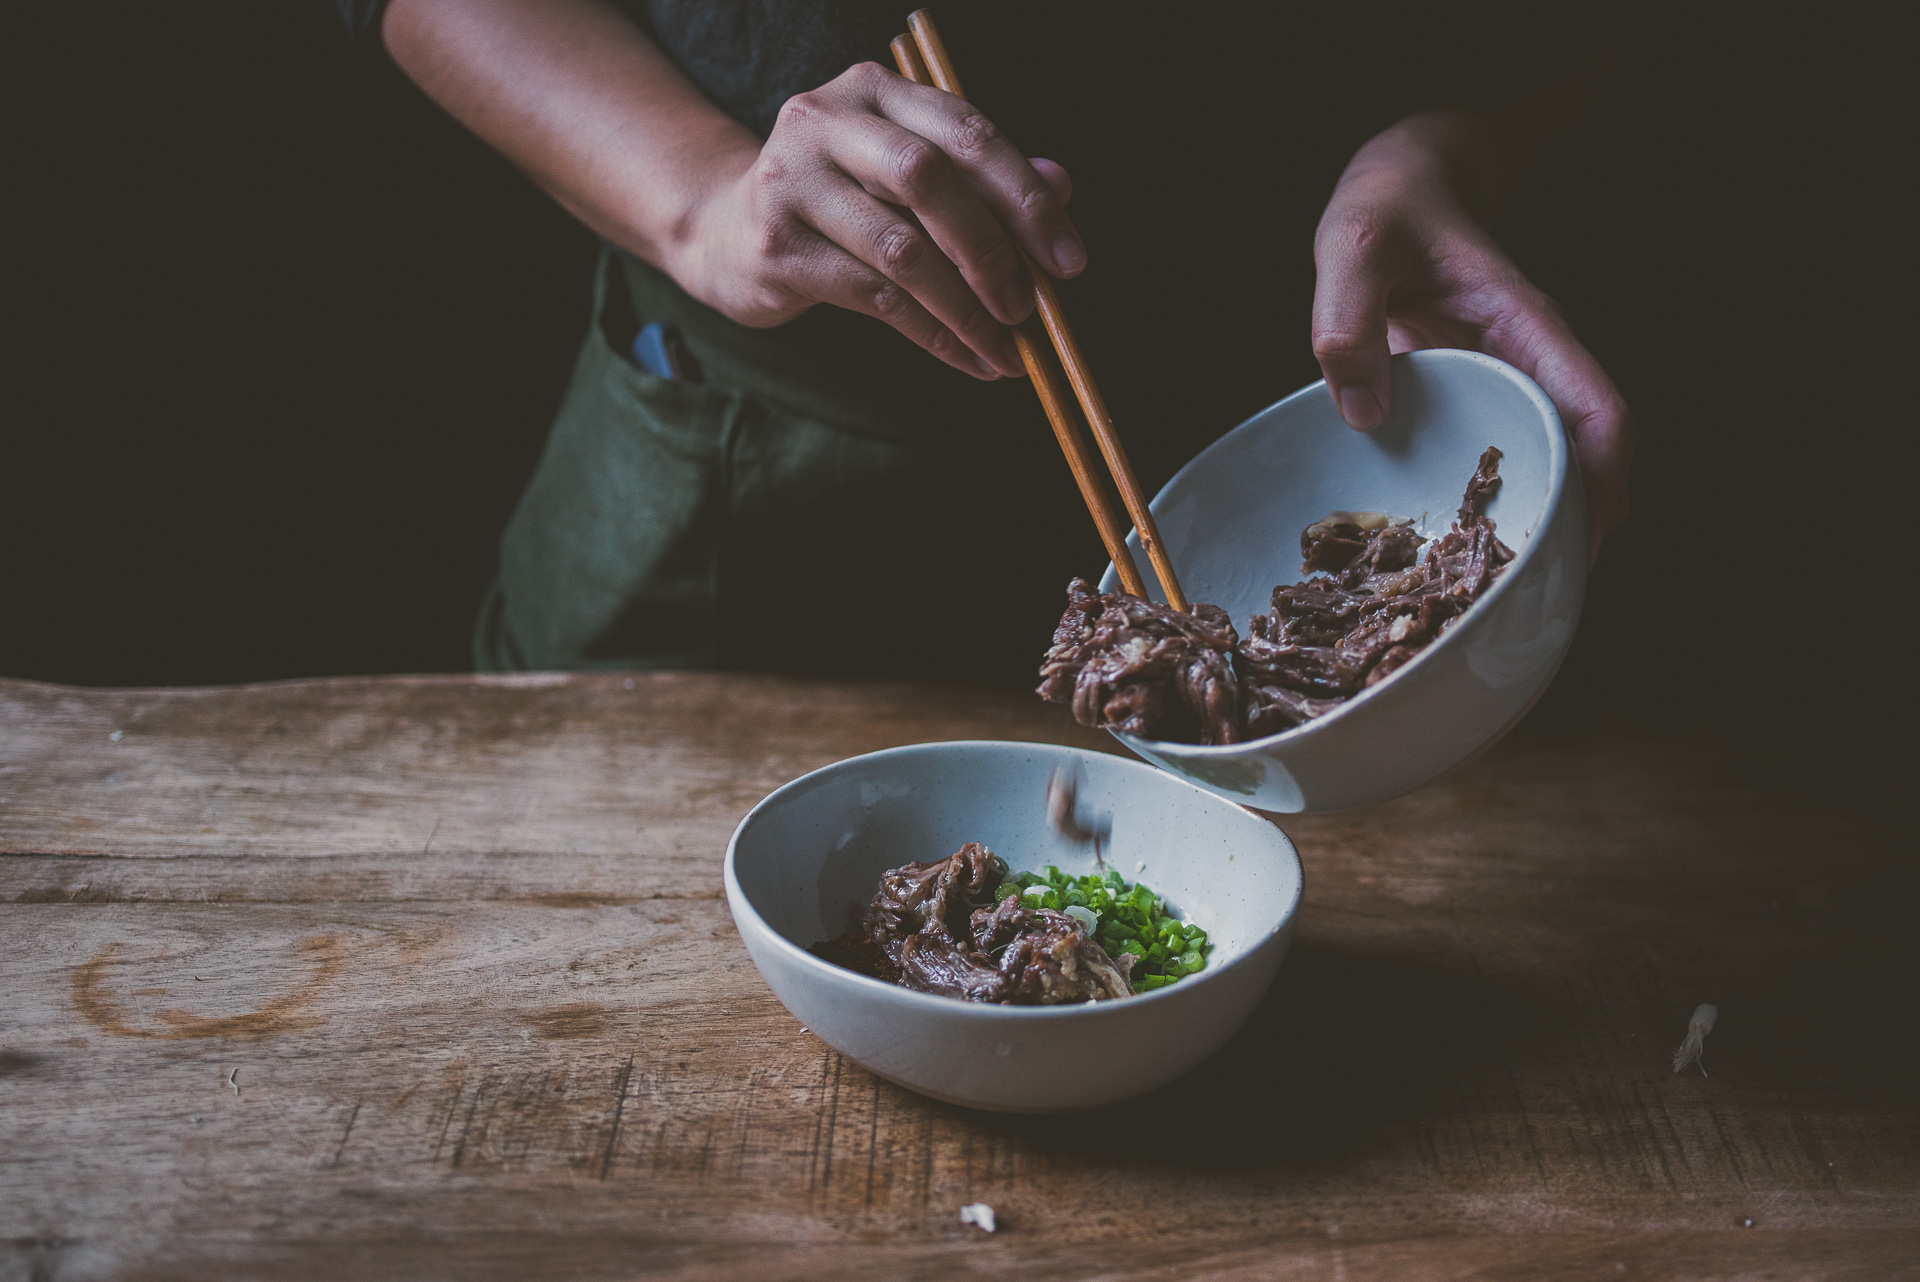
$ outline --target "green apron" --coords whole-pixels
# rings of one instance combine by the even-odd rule
[[[785,328],[751,331],[693,301],[661,273],[626,255],[604,250],[595,275],[593,320],[542,456],[502,538],[500,570],[484,601],[474,640],[480,670],[709,667],[800,672],[1031,678],[1074,574],[1096,574],[1105,559],[1025,380],[983,384],[947,369],[874,320],[820,307]],[[698,382],[644,373],[623,351],[634,330],[649,320],[672,325],[700,369]]]

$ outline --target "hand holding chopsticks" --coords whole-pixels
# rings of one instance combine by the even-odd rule
[[[1188,607],[1144,497],[1076,338],[1061,307],[1051,278],[1022,253],[1022,259],[1034,289],[1037,318],[1047,333],[1095,437],[1169,605],[1183,611]],[[1126,592],[1144,598],[1148,592],[1125,542],[1125,533],[1110,506],[1077,425],[1073,422],[1056,376],[1034,331],[1034,317],[1013,328],[1015,344]],[[897,36],[890,46],[902,76],[917,83],[934,85],[960,98],[964,96],[956,70],[927,10],[921,8],[908,17],[911,36]]]

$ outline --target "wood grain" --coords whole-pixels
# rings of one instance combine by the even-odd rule
[[[1296,947],[1241,1036],[1185,1081],[1137,1104],[1088,1116],[1014,1120],[947,1108],[881,1082],[824,1048],[772,999],[743,952],[720,897],[719,858],[737,816],[769,788],[828,760],[901,741],[977,736],[1099,743],[1025,696],[930,688],[666,674],[531,679],[390,678],[189,691],[83,691],[0,681],[0,1278],[473,1275],[888,1277],[1026,1272],[1099,1277],[1913,1277],[1920,1236],[1920,1108],[1913,1089],[1912,825],[1769,787],[1726,744],[1521,737],[1422,793],[1365,812],[1285,822],[1303,851],[1308,887]],[[1702,1076],[1666,1065],[1696,1003],[1720,1005]],[[994,1237],[958,1223],[957,1207],[981,1199],[1000,1212]]]

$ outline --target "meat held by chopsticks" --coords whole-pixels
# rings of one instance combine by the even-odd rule
[[[1188,613],[1122,593],[1101,593],[1078,577],[1069,586],[1069,603],[1041,669],[1040,695],[1049,701],[1069,704],[1081,724],[1112,726],[1139,737],[1229,744],[1241,739],[1241,691],[1232,656],[1239,639],[1226,613],[1217,606],[1195,602]]]

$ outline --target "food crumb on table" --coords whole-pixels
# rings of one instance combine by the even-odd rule
[[[1677,1073],[1690,1064],[1699,1063],[1702,1074],[1707,1074],[1702,1061],[1705,1037],[1712,1031],[1717,1021],[1717,1007],[1711,1004],[1701,1003],[1691,1016],[1685,1038],[1673,1055],[1672,1068]]]
[[[983,1203],[973,1203],[962,1206],[959,1211],[959,1218],[963,1224],[973,1224],[989,1234],[996,1231],[995,1212],[990,1205]]]

